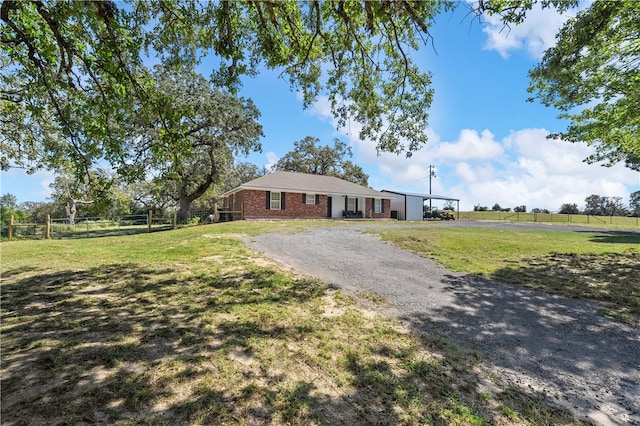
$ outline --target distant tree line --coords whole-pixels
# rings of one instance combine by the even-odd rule
[[[150,210],[159,215],[168,214],[178,207],[169,181],[161,180],[140,181],[131,183],[104,172],[102,176],[94,176],[94,182],[79,180],[72,174],[59,174],[50,185],[51,191],[50,201],[42,202],[29,201],[18,204],[16,195],[8,193],[0,196],[0,212],[2,229],[6,228],[12,214],[15,221],[44,223],[48,214],[53,219],[65,218],[71,220],[75,217],[93,217],[114,218],[129,215],[145,214]],[[265,174],[266,170],[251,163],[237,162],[225,168],[223,173],[224,177],[190,205],[192,210],[211,208],[217,201],[220,194]],[[97,186],[95,182],[103,182],[102,186]]]
[[[562,214],[583,214],[595,216],[621,216],[640,217],[640,191],[636,191],[630,194],[628,205],[625,205],[622,197],[617,196],[613,197],[609,197],[593,194],[585,198],[585,207],[581,210],[576,203],[566,203],[562,204],[557,213]],[[478,204],[474,206],[474,211],[523,212],[527,212],[526,205],[517,206],[512,209],[511,207],[503,208],[496,202],[490,210],[487,206],[482,206]],[[534,213],[552,213],[547,209],[534,208],[529,212]]]
[[[288,152],[269,170],[248,162],[235,161],[232,154],[215,164],[198,161],[208,155],[198,155],[188,160],[184,157],[179,161],[180,167],[141,179],[135,180],[128,179],[120,174],[98,169],[89,171],[85,176],[78,176],[72,167],[61,168],[50,185],[51,191],[50,202],[26,202],[18,205],[16,195],[6,193],[0,198],[2,229],[7,227],[11,214],[16,221],[44,223],[48,214],[52,218],[64,218],[73,224],[76,217],[91,217],[114,218],[129,215],[146,214],[150,209],[158,216],[177,209],[182,220],[191,211],[211,208],[219,201],[220,195],[249,181],[273,171],[280,170],[334,176],[362,185],[367,186],[368,176],[362,168],[348,160],[352,155],[351,148],[339,140],[334,140],[334,146],[322,146],[317,138],[309,136],[294,143],[294,148]],[[157,173],[160,169],[152,167]]]
[[[273,172],[277,170],[312,174],[333,176],[364,186],[368,186],[368,176],[361,167],[355,164],[348,159],[352,157],[352,152],[351,147],[338,139],[334,139],[334,147],[328,145],[322,146],[318,138],[307,136],[304,139],[294,142],[294,149],[286,153],[272,168]]]

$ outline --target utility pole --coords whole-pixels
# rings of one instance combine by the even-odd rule
[[[432,177],[434,178],[436,177],[435,170],[436,172],[435,166],[431,165],[429,165],[429,195],[431,195],[432,191],[431,183],[431,179]],[[433,211],[432,210],[432,200],[433,199],[429,198],[429,212]]]

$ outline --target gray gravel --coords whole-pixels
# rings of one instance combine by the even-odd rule
[[[343,227],[322,227],[295,234],[267,234],[247,239],[246,243],[252,248],[302,274],[321,278],[329,284],[350,292],[367,291],[383,296],[392,306],[390,312],[421,333],[440,333],[458,344],[481,353],[485,364],[496,372],[496,376],[541,396],[551,402],[568,408],[579,416],[596,424],[609,425],[640,425],[640,334],[638,326],[618,323],[596,314],[597,304],[558,297],[465,274],[449,272],[429,260],[381,241],[378,236],[360,232],[377,225],[356,224]],[[549,225],[496,222],[454,221],[441,226],[479,226],[522,229],[549,229]],[[584,227],[563,227],[558,232],[586,232]]]

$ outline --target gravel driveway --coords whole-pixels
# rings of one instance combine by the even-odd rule
[[[322,227],[295,234],[267,234],[247,239],[246,243],[252,248],[300,273],[317,277],[348,292],[367,291],[381,295],[392,305],[391,312],[421,333],[440,333],[460,345],[480,352],[486,365],[497,371],[497,376],[536,393],[552,402],[568,408],[581,417],[601,425],[640,425],[640,333],[638,327],[618,323],[596,314],[597,307],[591,303],[558,297],[465,274],[450,272],[419,256],[381,241],[378,236],[360,232],[377,225],[358,224],[341,227]],[[548,225],[455,221],[441,226],[483,226],[525,229],[538,228],[549,229]],[[561,232],[584,232],[585,228],[563,228]]]

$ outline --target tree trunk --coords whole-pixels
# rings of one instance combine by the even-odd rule
[[[192,201],[191,197],[183,191],[180,191],[179,196],[179,207],[178,216],[179,220],[184,221],[187,219]]]
[[[77,201],[73,200],[72,201],[71,207],[67,202],[66,208],[66,212],[69,223],[69,225],[73,226],[75,225],[76,207],[76,202]]]
[[[213,182],[213,178],[218,169],[213,162],[210,172],[206,175],[206,179],[194,190],[190,194],[182,183],[181,184],[178,190],[178,196],[179,208],[178,215],[179,219],[184,221],[187,217],[190,210],[191,203],[203,195]],[[215,161],[211,156],[211,162]]]

